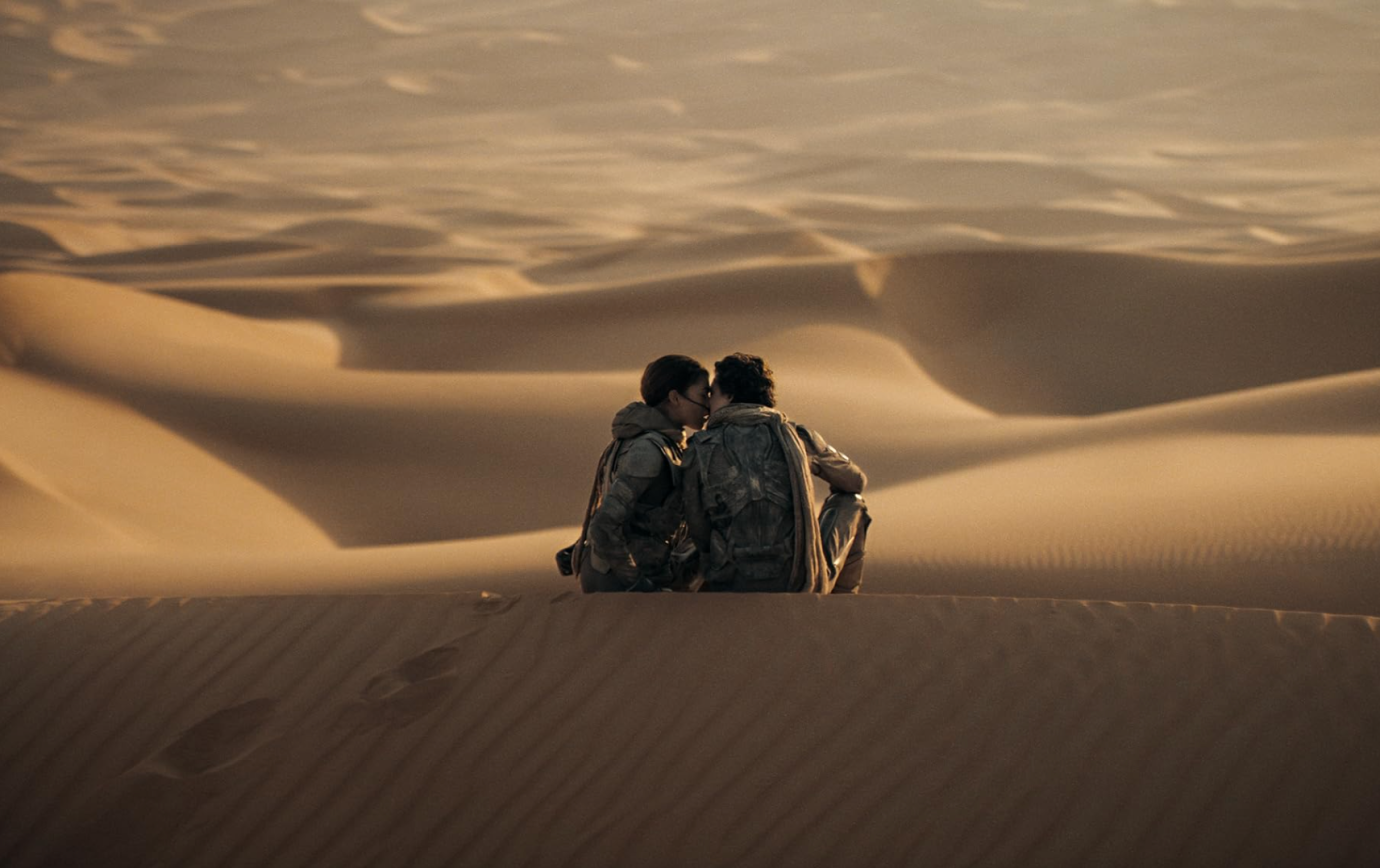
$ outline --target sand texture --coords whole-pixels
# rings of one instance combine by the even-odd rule
[[[253,0],[0,0],[0,601],[0,797],[0,865],[1376,865],[1380,576],[1380,14],[1373,0],[753,0]],[[598,455],[648,360],[675,351],[710,362],[736,350],[769,358],[782,409],[858,461],[870,477],[866,599],[581,599],[551,557],[576,536]]]
[[[1380,614],[1380,69],[1377,12],[1364,2],[1128,2],[860,4],[805,14],[793,3],[490,3],[226,2],[14,2],[0,3],[0,403],[0,598],[424,590],[563,591],[549,556],[573,534],[612,412],[634,397],[641,365],[668,351],[712,360],[737,349],[765,354],[779,375],[781,404],[867,468],[875,517],[869,587],[876,591],[1130,600]]]
[[[1379,858],[1380,646],[1375,619],[1255,610],[1000,599],[579,597],[566,596],[418,595],[135,600],[12,605],[0,620],[0,648],[9,661],[0,684],[1,861],[8,865],[667,865],[1372,865]]]

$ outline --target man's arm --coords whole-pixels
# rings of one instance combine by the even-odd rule
[[[805,448],[809,460],[811,472],[829,484],[833,490],[853,494],[861,494],[868,483],[866,475],[858,465],[842,453],[828,444],[821,436],[802,425],[796,424],[796,430]]]
[[[697,550],[707,555],[710,545],[710,526],[706,518],[702,505],[697,452],[693,440],[684,453],[682,464],[682,497],[688,537],[693,541]]]
[[[664,458],[659,448],[648,440],[638,440],[633,442],[618,460],[613,481],[590,521],[588,535],[595,554],[610,565],[610,572],[630,586],[638,580],[637,565],[629,549],[624,531],[639,499],[659,475]]]

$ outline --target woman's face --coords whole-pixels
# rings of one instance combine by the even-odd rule
[[[732,403],[732,396],[725,393],[716,383],[709,391],[709,396],[708,403],[710,414]]]
[[[670,414],[674,421],[686,427],[696,430],[702,429],[709,412],[709,388],[708,377],[703,377],[682,392],[672,392],[669,401]]]

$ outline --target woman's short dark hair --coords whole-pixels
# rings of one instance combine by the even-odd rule
[[[714,364],[715,375],[714,386],[716,392],[730,396],[735,403],[752,403],[774,408],[775,404],[773,373],[764,358],[744,353],[733,353]]]
[[[667,399],[672,391],[683,393],[701,379],[708,379],[708,372],[700,362],[688,356],[682,355],[665,355],[648,364],[644,371],[641,382],[641,394],[644,402],[650,406],[657,406]]]

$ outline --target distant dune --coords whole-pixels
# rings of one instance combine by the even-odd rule
[[[612,407],[620,407],[637,372],[610,368],[673,346],[711,359],[749,340],[777,366],[788,411],[825,431],[873,472],[875,587],[889,591],[1065,596],[1373,613],[1380,601],[1372,575],[1380,548],[1377,343],[1367,339],[1380,317],[1368,288],[1380,261],[1229,266],[1138,256],[987,252],[896,261],[785,263],[553,294],[458,302],[416,291],[375,291],[353,302],[341,294],[323,321],[268,319],[218,310],[102,282],[29,272],[0,276],[8,382],[31,427],[8,432],[13,526],[26,542],[6,552],[9,587],[33,594],[35,568],[47,575],[102,551],[281,551],[284,590],[292,590],[293,552],[331,541],[353,547],[495,537],[566,527],[576,518]],[[99,454],[42,433],[63,428],[55,396],[111,414]],[[55,586],[80,595],[152,592],[132,571],[88,566]],[[563,340],[575,322],[626,331],[620,343]],[[563,586],[540,554],[513,546],[510,573],[539,564],[552,591]],[[495,576],[452,563],[429,567],[472,589]],[[705,306],[668,319],[665,305],[689,294]],[[230,515],[269,521],[274,531],[236,530]],[[154,480],[162,494],[128,500]],[[190,457],[174,468],[173,443]],[[68,491],[78,466],[82,489]]]

